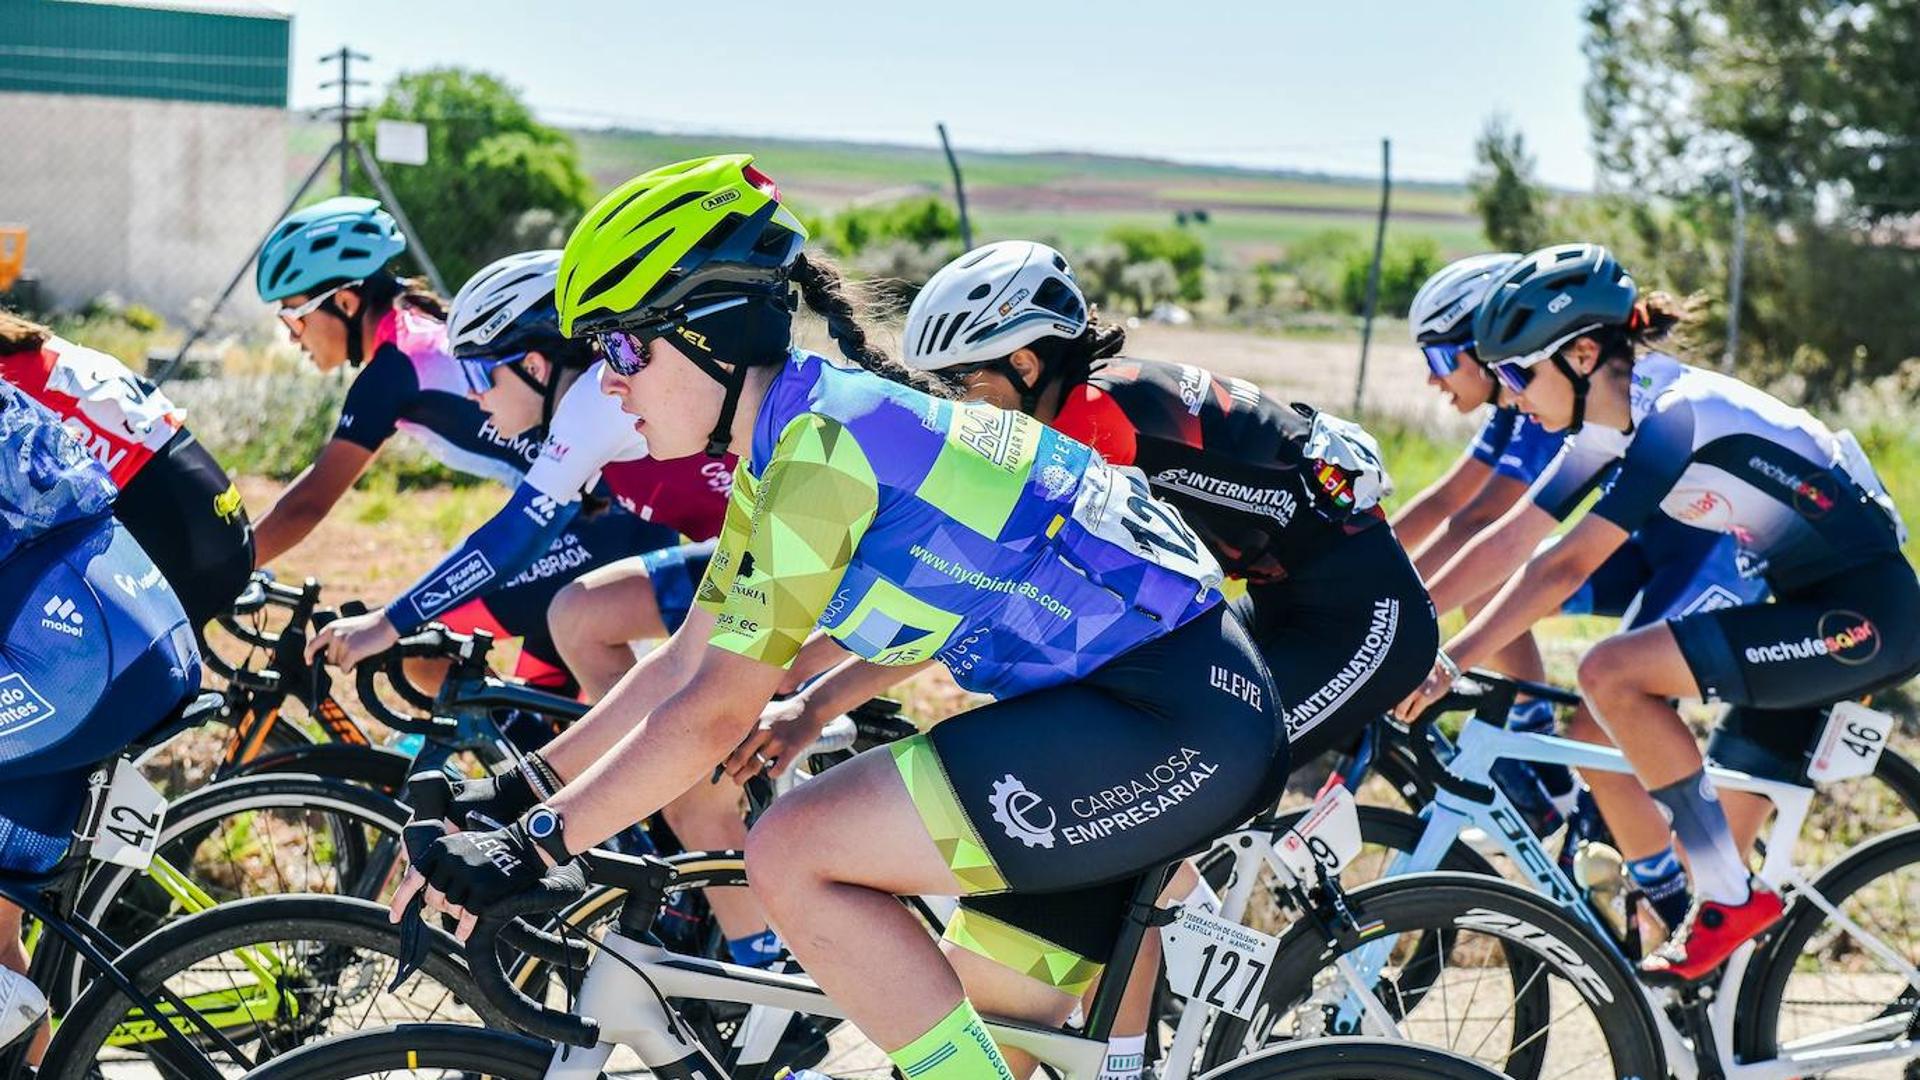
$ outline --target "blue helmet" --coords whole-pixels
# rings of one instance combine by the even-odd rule
[[[311,294],[338,282],[364,279],[380,271],[407,248],[406,240],[393,218],[372,198],[341,196],[323,201],[290,214],[272,231],[261,250],[256,266],[256,285],[262,301],[274,302],[296,294]]]

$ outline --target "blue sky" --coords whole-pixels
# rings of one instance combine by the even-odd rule
[[[1549,184],[1585,189],[1594,180],[1581,92],[1586,72],[1576,0],[1371,0],[1073,4],[981,0],[965,4],[864,0],[806,5],[739,0],[553,0],[538,4],[500,0],[294,0],[294,104],[320,104],[318,55],[345,42],[374,57],[367,73],[378,84],[404,69],[456,63],[505,75],[550,120],[675,130],[818,136],[928,144],[935,119],[944,119],[960,146],[987,149],[1073,149],[1376,174],[1381,136],[1393,138],[1397,175],[1460,180],[1472,167],[1472,142],[1488,114],[1504,112],[1523,130]]]

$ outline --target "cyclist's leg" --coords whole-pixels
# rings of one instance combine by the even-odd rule
[[[589,700],[598,700],[634,664],[631,642],[666,637],[683,621],[714,545],[710,542],[657,549],[638,556],[621,559],[581,575],[557,591],[547,613],[550,636],[560,657],[575,675]]]
[[[966,903],[974,913],[949,927],[949,940],[996,963],[970,966],[983,1000],[1027,1005],[1038,1022],[1053,1022],[1098,971],[1119,931],[1119,908],[1104,916],[1092,893],[1200,846],[1272,800],[1283,778],[1286,753],[1271,686],[1242,626],[1220,610],[1111,662],[1084,681],[999,701],[940,724],[928,733],[862,756],[785,796],[760,822],[749,841],[748,861],[763,898],[800,959],[873,1038],[889,1049],[918,1049],[921,1035],[944,1023],[962,997],[955,973],[892,894],[918,892],[972,895],[1018,889],[1021,895]],[[1089,890],[1058,911],[1049,899],[1024,894]]]

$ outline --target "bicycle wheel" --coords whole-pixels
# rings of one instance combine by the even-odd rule
[[[1920,963],[1920,826],[1911,826],[1859,846],[1813,881],[1812,890],[1878,941],[1861,939],[1802,895],[1795,899],[1782,923],[1755,952],[1745,972],[1734,1035],[1735,1052],[1745,1061],[1767,1061],[1815,1044],[1837,1047],[1920,1037],[1920,993],[1887,956],[1877,954],[1874,946],[1889,949],[1907,966]],[[1916,1075],[1913,1062],[1884,1061],[1850,1070],[1837,1060],[1814,1071],[1832,1077]]]
[[[241,1071],[319,1037],[404,1021],[440,1021],[509,1026],[473,984],[451,936],[429,927],[426,960],[398,990],[389,990],[400,950],[399,932],[380,905],[343,897],[290,896],[237,901],[170,924],[123,954],[114,964],[138,987],[151,992],[163,986],[179,996],[198,1018],[174,1021],[224,1070]],[[162,1023],[182,1015],[163,1003],[163,1017],[152,1017],[106,979],[98,979],[62,1018],[40,1074],[44,1080],[73,1080],[101,1076],[179,1076],[178,1048],[165,1040]],[[247,1056],[237,1061],[211,1033],[217,1032]]]
[[[341,780],[288,774],[238,778],[203,788],[170,807],[156,851],[156,871],[146,872],[105,864],[92,871],[76,900],[75,917],[95,924],[123,945],[193,911],[243,897],[315,892],[384,900],[397,880],[407,809],[393,798]],[[78,997],[78,967],[71,961],[57,986],[63,1006]]]
[[[1335,961],[1385,938],[1393,945],[1369,986],[1407,1040],[1449,1049],[1517,1078],[1576,1076],[1652,1077],[1665,1075],[1655,1020],[1630,971],[1616,953],[1552,904],[1512,882],[1475,876],[1437,873],[1391,878],[1348,893],[1352,929],[1332,947],[1313,925],[1300,924],[1284,938],[1251,1023],[1223,1014],[1214,1020],[1202,1065],[1210,1068],[1267,1043],[1332,1035],[1379,1034],[1361,1020]]]
[[[1201,1080],[1493,1080],[1502,1075],[1465,1057],[1428,1046],[1382,1039],[1356,1038],[1336,1038],[1270,1048],[1207,1072]]]
[[[543,1080],[553,1052],[553,1044],[523,1035],[466,1026],[430,1023],[400,1025],[344,1035],[312,1043],[268,1062],[249,1074],[249,1080],[344,1080],[361,1077],[485,1077],[500,1080]]]

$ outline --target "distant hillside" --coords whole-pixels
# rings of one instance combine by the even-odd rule
[[[1378,179],[1197,164],[1099,154],[978,152],[959,152],[978,240],[1024,235],[1084,246],[1121,225],[1169,226],[1176,211],[1204,209],[1210,218],[1203,230],[1210,246],[1232,259],[1249,263],[1277,256],[1301,239],[1330,230],[1371,235],[1379,198]],[[669,134],[585,129],[574,131],[586,170],[605,187],[659,164],[702,154],[750,149],[796,203],[810,212],[827,212],[855,203],[891,201],[919,194],[950,195],[952,179],[938,148],[746,136]],[[1447,256],[1466,254],[1485,246],[1463,186],[1429,183],[1396,183],[1393,194],[1390,236],[1430,235]],[[294,175],[301,175],[331,139],[332,128],[316,123],[296,125],[292,140]]]

